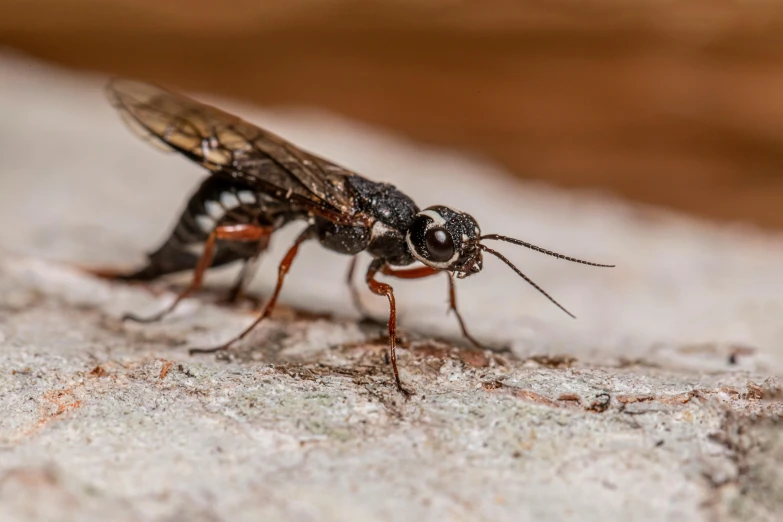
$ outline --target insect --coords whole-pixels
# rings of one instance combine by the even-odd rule
[[[520,245],[554,257],[593,266],[613,267],[564,256],[520,240],[495,234],[482,235],[477,221],[468,214],[441,204],[420,209],[412,199],[390,184],[371,181],[347,169],[301,149],[278,136],[216,108],[150,84],[123,79],[110,81],[106,90],[112,104],[139,135],[168,150],[175,150],[211,173],[194,192],[167,240],[148,256],[147,264],[137,271],[113,276],[123,280],[150,280],[183,270],[194,270],[191,283],[168,308],[151,317],[125,316],[139,322],[158,321],[174,310],[180,301],[200,288],[206,269],[239,261],[246,263],[228,297],[236,299],[275,232],[291,222],[304,221],[306,225],[279,263],[275,288],[253,323],[232,339],[217,347],[192,349],[190,353],[208,353],[228,349],[269,316],[277,301],[285,279],[302,243],[314,239],[327,249],[353,257],[348,273],[348,281],[355,304],[361,309],[354,280],[357,253],[368,252],[373,258],[365,274],[365,282],[372,292],[389,300],[388,330],[389,356],[396,387],[404,393],[396,362],[396,304],[392,286],[377,279],[381,275],[405,279],[418,279],[442,273],[448,276],[450,310],[454,312],[463,335],[473,344],[481,346],[470,334],[457,307],[455,281],[482,271],[484,252],[499,259],[566,313],[573,316],[499,252],[485,245],[485,241],[497,240]]]

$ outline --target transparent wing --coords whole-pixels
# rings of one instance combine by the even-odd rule
[[[211,171],[228,173],[247,182],[256,183],[280,193],[346,214],[351,213],[350,199],[345,189],[345,179],[353,173],[324,159],[302,150],[280,137],[221,110],[150,84],[129,80],[113,80],[107,87],[107,93],[111,102],[131,128],[144,139],[180,153]]]

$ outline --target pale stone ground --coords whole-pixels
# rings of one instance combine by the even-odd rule
[[[569,319],[496,260],[486,259],[484,273],[460,282],[462,310],[477,335],[500,351],[492,354],[454,347],[455,319],[446,315],[445,280],[397,283],[405,345],[400,351],[401,376],[416,395],[406,401],[391,387],[381,327],[358,323],[343,283],[347,259],[312,245],[305,247],[291,273],[278,315],[238,348],[233,359],[187,356],[187,348],[228,338],[250,320],[246,311],[209,304],[234,272],[226,269],[209,278],[209,288],[161,324],[144,326],[119,322],[124,311],[153,312],[170,300],[172,287],[162,282],[150,288],[107,284],[79,273],[72,264],[132,266],[165,236],[185,197],[198,181],[199,170],[181,158],[156,152],[129,133],[102,97],[103,78],[79,77],[9,56],[0,62],[0,308],[0,520],[360,520],[772,520],[783,508],[783,436],[781,431],[783,351],[783,241],[745,227],[721,228],[630,206],[596,194],[570,194],[510,181],[491,166],[448,152],[423,148],[370,128],[311,111],[263,112],[223,101],[223,106],[375,179],[391,180],[425,206],[442,202],[473,213],[486,231],[510,234],[571,255],[619,265],[614,269],[585,268],[503,244],[497,246],[580,318]],[[254,290],[267,294],[280,256],[296,229],[283,231],[259,271]],[[363,294],[377,317],[384,317],[384,300]]]

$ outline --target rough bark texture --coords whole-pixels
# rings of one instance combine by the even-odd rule
[[[610,200],[575,196],[532,184],[518,184],[495,169],[448,152],[421,148],[363,126],[324,114],[261,112],[225,102],[221,105],[371,177],[395,183],[423,205],[446,203],[473,213],[485,231],[510,234],[571,255],[619,265],[613,270],[573,265],[507,245],[498,246],[580,318],[573,322],[499,263],[487,258],[483,273],[460,282],[459,297],[470,326],[494,350],[474,351],[459,343],[454,317],[446,317],[446,280],[397,283],[403,335],[400,362],[404,382],[415,394],[407,401],[392,387],[382,327],[358,322],[342,280],[347,260],[313,245],[304,247],[283,294],[281,308],[228,358],[187,356],[187,347],[210,345],[235,333],[250,320],[248,306],[220,307],[215,298],[234,273],[224,269],[208,278],[209,287],[164,322],[150,326],[120,322],[125,311],[152,312],[167,304],[183,278],[146,286],[111,284],[88,277],[74,266],[132,266],[164,236],[198,177],[198,169],[181,158],[159,154],[128,133],[101,95],[101,78],[81,78],[10,58],[0,62],[0,245],[0,446],[0,518],[4,520],[592,520],[773,520],[783,510],[782,437],[783,311],[783,242],[751,229],[723,229]],[[255,291],[267,296],[277,262],[296,230],[283,231],[262,265]],[[383,319],[384,300],[364,293],[363,300]]]

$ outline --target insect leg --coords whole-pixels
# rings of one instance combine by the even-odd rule
[[[243,288],[247,286],[252,278],[258,265],[259,258],[269,245],[269,236],[266,236],[258,242],[257,251],[253,257],[246,259],[234,284],[229,291],[224,302],[231,303],[236,303],[242,296]]]
[[[454,312],[458,321],[463,336],[471,342],[476,348],[485,349],[485,347],[478,342],[468,331],[464,321],[457,307],[455,283],[453,274],[447,273],[449,284],[450,310]]]
[[[240,334],[221,346],[210,348],[194,348],[189,351],[191,355],[197,353],[212,353],[218,351],[227,349],[236,342],[242,339],[248,334],[264,319],[270,315],[275,305],[282,287],[283,282],[298,251],[299,247],[305,240],[310,239],[315,236],[315,228],[310,226],[301,233],[297,238],[282,260],[279,265],[277,283],[271,297],[260,314],[253,323]]]
[[[230,304],[236,303],[241,297],[243,292],[243,288],[250,278],[255,269],[257,257],[253,257],[245,260],[235,281],[229,290],[223,302]]]
[[[440,272],[439,270],[425,266],[411,269],[395,269],[387,265],[380,270],[383,274],[395,277],[409,279],[421,278],[430,276]],[[450,311],[454,312],[457,318],[462,333],[476,348],[485,349],[468,331],[464,321],[457,307],[454,276],[450,273],[446,272],[449,282],[449,287]]]
[[[407,391],[402,388],[397,365],[396,352],[396,306],[393,288],[389,285],[375,280],[375,276],[379,270],[383,271],[386,266],[384,261],[378,259],[373,261],[368,270],[366,276],[366,282],[370,290],[374,293],[381,296],[386,296],[389,302],[389,319],[388,326],[390,357],[391,362],[396,385],[399,391],[407,395]]]
[[[209,235],[205,244],[203,253],[199,260],[195,269],[193,278],[190,284],[175,300],[168,308],[152,316],[144,318],[131,314],[124,315],[122,320],[131,320],[136,322],[147,323],[158,321],[173,311],[180,302],[199,288],[203,281],[203,276],[205,272],[211,265],[217,240],[238,241],[262,241],[272,233],[272,228],[253,225],[240,224],[219,226]]]
[[[395,269],[388,265],[384,265],[380,271],[385,275],[391,276],[403,279],[417,279],[427,277],[439,273],[441,270],[425,266],[423,266],[410,269]]]

